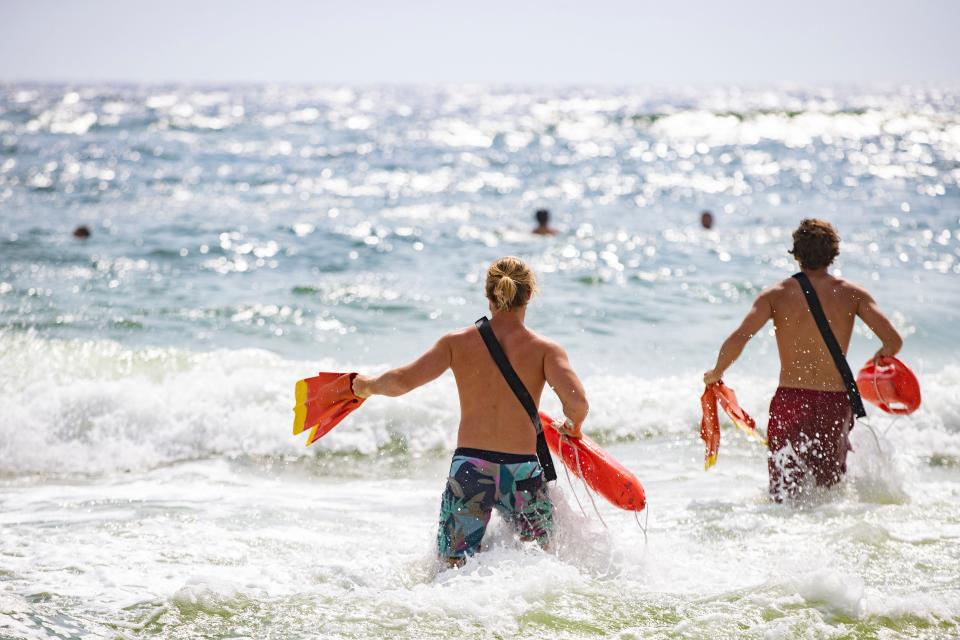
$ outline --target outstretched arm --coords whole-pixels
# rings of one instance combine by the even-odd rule
[[[858,305],[857,314],[881,341],[882,345],[875,355],[873,360],[878,360],[883,356],[894,356],[902,348],[903,340],[899,333],[890,321],[880,310],[876,302],[867,291],[863,290]]]
[[[556,344],[550,344],[544,362],[544,374],[547,382],[557,395],[562,404],[564,414],[570,423],[565,429],[561,429],[561,433],[575,437],[579,437],[582,424],[588,414],[589,406],[582,383],[570,365],[566,352]]]
[[[720,380],[725,372],[741,354],[747,343],[766,323],[772,316],[772,307],[767,293],[762,293],[756,300],[753,306],[737,329],[725,340],[720,349],[715,367],[704,374],[704,382],[709,385]]]
[[[358,397],[365,398],[371,395],[400,396],[437,378],[451,366],[452,353],[448,337],[444,336],[434,346],[415,361],[407,365],[387,371],[379,376],[372,377],[359,375],[353,380],[353,391]]]

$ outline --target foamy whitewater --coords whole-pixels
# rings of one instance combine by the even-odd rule
[[[955,638],[960,631],[960,368],[955,339],[960,313],[960,92],[954,87],[847,89],[356,88],[0,85],[0,638]],[[495,519],[482,553],[457,571],[438,571],[435,558],[437,516],[459,414],[451,375],[399,399],[374,398],[311,448],[291,433],[294,382],[321,370],[379,371],[414,359],[445,331],[465,326],[487,311],[481,288],[485,266],[503,254],[521,255],[535,267],[543,291],[527,313],[530,326],[565,345],[588,390],[592,412],[584,429],[643,480],[649,499],[648,540],[632,516],[598,500],[604,528],[580,485],[556,484],[559,537],[549,553],[518,541]],[[700,377],[761,288],[793,272],[788,239],[801,216],[833,219],[844,240],[836,272],[867,285],[906,338],[902,357],[919,374],[925,404],[915,415],[893,419],[869,407],[876,440],[864,424],[855,428],[848,483],[793,506],[768,502],[764,449],[725,424],[718,466],[705,473],[699,429]],[[776,344],[765,330],[725,378],[763,428],[777,376]],[[849,355],[855,370],[878,348],[878,341],[859,324]],[[560,234],[548,239],[529,234],[535,208],[550,207]],[[698,227],[702,208],[718,217],[712,232]],[[93,232],[84,242],[70,235],[82,223]],[[559,414],[558,401],[547,393],[543,407]]]

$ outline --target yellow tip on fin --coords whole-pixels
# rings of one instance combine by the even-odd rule
[[[717,463],[717,454],[709,455],[705,458],[704,470],[708,470]]]
[[[296,396],[296,405],[293,409],[295,415],[293,429],[293,434],[297,435],[301,433],[307,428],[305,424],[307,408],[306,406],[307,392],[307,385],[305,380],[301,380],[296,383],[295,398]]]
[[[737,420],[731,420],[735,426],[739,428],[742,431],[748,434],[762,444],[766,446],[767,441],[756,429],[744,424]]]

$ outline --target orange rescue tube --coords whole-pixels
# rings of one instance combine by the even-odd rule
[[[880,361],[877,365],[871,360],[866,363],[857,375],[857,386],[863,399],[867,400],[887,413],[904,415],[912,413],[918,409],[921,403],[921,393],[919,383],[915,375],[903,362],[891,356],[880,357]]]
[[[553,454],[560,456],[568,469],[586,482],[588,486],[612,504],[624,510],[640,512],[645,508],[646,503],[645,492],[641,483],[629,470],[600,448],[596,443],[586,436],[579,439],[564,438],[562,444],[559,432],[552,426],[554,421],[550,416],[541,412],[540,416],[548,446]]]

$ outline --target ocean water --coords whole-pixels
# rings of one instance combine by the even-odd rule
[[[960,359],[955,345],[960,303],[960,92],[956,87],[637,89],[583,88],[32,85],[0,85],[0,637],[5,638],[741,638],[954,638],[960,633]],[[457,571],[439,571],[434,558],[437,514],[459,414],[451,375],[399,399],[374,398],[310,449],[291,433],[294,382],[319,370],[379,371],[414,359],[445,331],[465,326],[487,311],[481,288],[485,266],[503,254],[521,255],[535,268],[542,290],[528,312],[529,325],[565,345],[593,406],[585,430],[641,478],[650,497],[646,538],[632,515],[598,501],[599,518],[580,486],[557,482],[559,537],[550,552],[523,545],[495,520],[482,553]],[[698,436],[700,376],[760,289],[795,270],[787,251],[791,230],[805,215],[831,219],[844,239],[836,271],[867,286],[906,338],[902,356],[919,374],[925,401],[918,413],[895,420],[871,410],[872,428],[855,428],[848,483],[793,506],[768,502],[764,450],[726,426],[718,465],[705,473]],[[763,427],[777,375],[775,344],[769,330],[755,339],[726,378]],[[547,239],[529,234],[535,208],[550,207],[559,235]],[[859,325],[849,355],[855,368],[877,349],[877,340]],[[715,212],[714,230],[698,227],[701,209]],[[86,241],[71,237],[80,223],[93,231]],[[557,414],[559,404],[547,393],[543,407]]]

